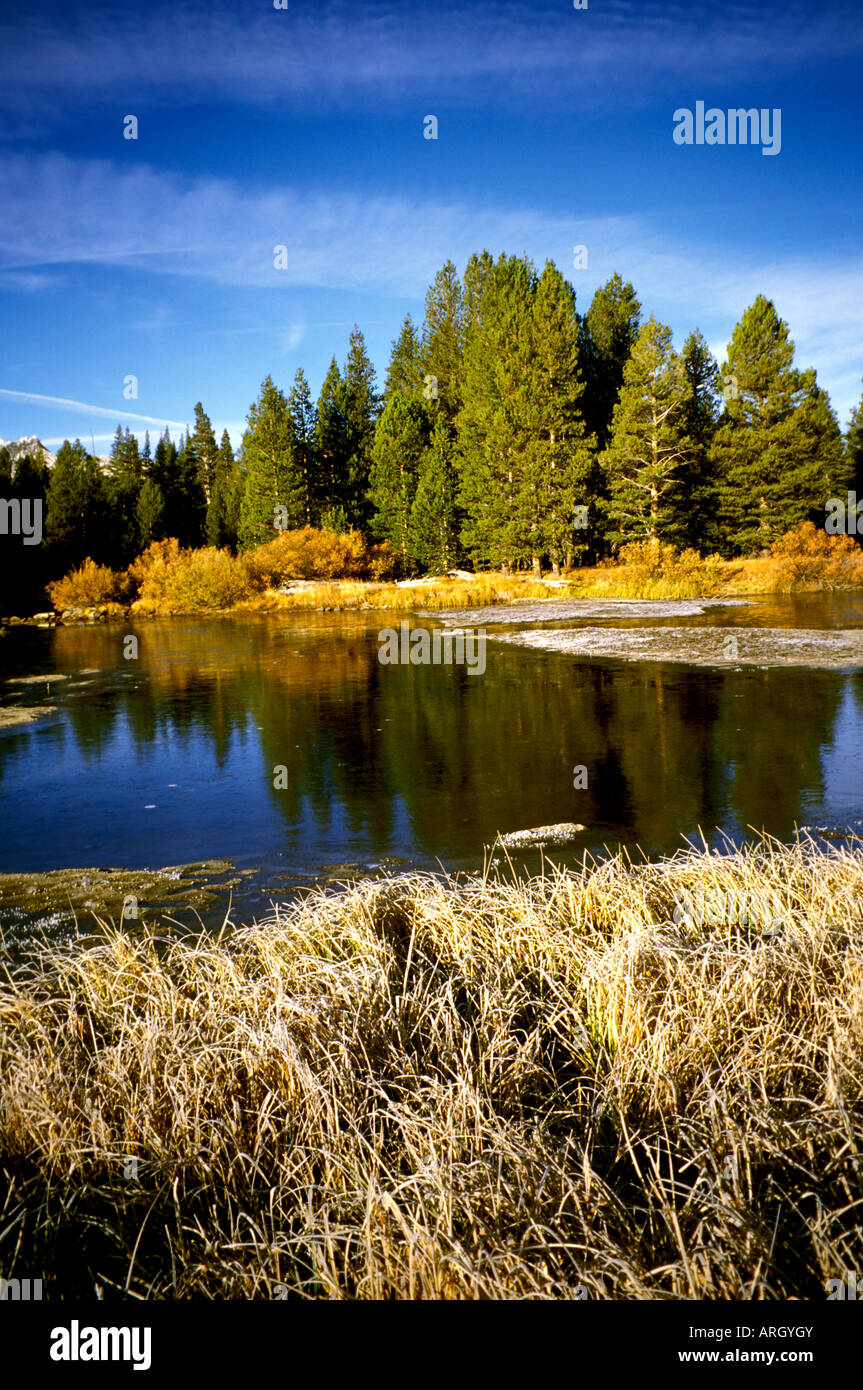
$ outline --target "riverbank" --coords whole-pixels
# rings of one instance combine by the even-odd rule
[[[647,540],[624,547],[616,560],[554,574],[493,571],[473,573],[457,570],[441,575],[398,580],[392,577],[396,558],[383,547],[368,546],[355,532],[345,537],[311,529],[285,533],[258,549],[235,556],[225,549],[182,549],[172,540],[153,543],[126,571],[114,571],[89,561],[48,587],[54,610],[0,619],[0,628],[23,623],[41,626],[163,616],[252,611],[389,609],[406,612],[422,609],[472,608],[554,597],[643,599],[714,598],[828,591],[863,591],[863,552],[849,535],[828,535],[807,522],[755,557],[728,560]]]
[[[622,858],[517,884],[406,876],[323,893],[228,936],[179,937],[165,924],[130,935],[106,927],[99,940],[33,948],[29,961],[8,961],[0,990],[0,1160],[9,1187],[0,1250],[4,1277],[43,1277],[46,1298],[102,1297],[329,1298],[823,1298],[826,1280],[863,1265],[859,1156],[863,1139],[863,843],[843,852],[767,841],[724,856],[693,851],[647,865]]]

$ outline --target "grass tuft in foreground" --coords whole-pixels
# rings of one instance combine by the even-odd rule
[[[863,1267],[863,849],[824,852],[805,839],[791,848],[767,840],[725,856],[692,850],[656,864],[633,864],[624,857],[523,883],[474,882],[459,886],[413,875],[310,898],[262,923],[215,938],[178,939],[166,928],[132,936],[115,931],[8,960],[0,994],[0,1170],[5,1189],[0,1226],[0,1266],[5,1277],[44,1277],[46,1296],[188,1297],[465,1298],[577,1296],[632,1298],[824,1298],[824,1281]],[[675,901],[696,901],[700,890],[719,890],[734,907],[731,925],[674,920]],[[740,904],[780,903],[782,926],[768,936]]]

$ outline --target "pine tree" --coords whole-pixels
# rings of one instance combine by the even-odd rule
[[[584,388],[580,372],[579,325],[573,289],[551,262],[547,262],[540,278],[532,308],[532,338],[530,358],[526,364],[527,400],[531,429],[526,478],[530,525],[536,539],[532,557],[535,570],[541,555],[548,554],[556,574],[563,562],[571,563],[575,552],[584,553],[589,532],[575,527],[576,507],[588,507],[597,485],[595,439],[587,436],[581,409]]]
[[[826,520],[826,504],[831,496],[848,494],[853,478],[838,420],[827,392],[818,385],[815,368],[809,368],[800,373],[803,398],[792,420],[786,422],[786,447],[789,464],[786,475],[789,492],[798,500],[796,508],[789,508],[790,523],[783,531],[808,520],[823,528]]]
[[[142,481],[142,464],[136,436],[131,433],[128,427],[124,429],[119,424],[115,433],[108,467],[109,477],[123,489],[136,490]]]
[[[610,497],[609,516],[609,538],[615,545],[641,539],[674,540],[680,523],[679,471],[689,458],[689,443],[685,434],[685,411],[689,388],[683,362],[673,348],[671,328],[661,324],[652,315],[641,328],[624,371],[623,384],[614,410],[610,443],[600,459],[607,476]]]
[[[472,308],[463,357],[463,404],[457,419],[459,451],[459,502],[465,514],[461,540],[478,564],[507,567],[528,557],[532,541],[524,537],[524,521],[515,508],[521,481],[519,474],[526,441],[523,361],[530,330],[529,315],[538,277],[528,260],[502,255],[494,265],[484,267],[481,295]]]
[[[151,467],[148,471],[148,476],[158,488],[163,501],[162,519],[153,535],[152,539],[164,539],[176,533],[171,530],[171,509],[178,489],[177,448],[171,439],[167,427],[157,442]]]
[[[323,382],[315,413],[314,445],[319,491],[319,523],[340,532],[348,529],[347,513],[344,501],[346,494],[345,474],[347,465],[348,442],[348,424],[344,409],[344,385],[339,367],[334,356]]]
[[[428,436],[426,414],[418,401],[411,402],[397,391],[388,402],[377,422],[372,450],[372,461],[369,492],[374,511],[372,527],[377,536],[388,539],[405,566],[411,555],[410,536],[411,506],[416,488],[417,474]]]
[[[773,304],[760,294],[735,327],[721,374],[725,403],[713,447],[726,549],[753,554],[808,518],[823,524],[825,504],[830,497],[843,494],[850,474],[838,424],[826,395],[817,384],[814,370],[800,371],[793,367],[794,345]]]
[[[639,330],[641,309],[632,285],[615,273],[605,284],[597,289],[581,326],[581,352],[585,386],[583,412],[587,430],[596,436],[598,449],[604,450],[609,440],[614,409],[623,381],[624,367],[631,353]]]
[[[361,529],[365,526],[371,513],[368,491],[372,448],[379,401],[376,392],[374,368],[368,356],[363,336],[355,324],[350,336],[349,350],[343,374],[342,409],[347,428],[344,485],[342,503],[349,524]]]
[[[846,466],[850,487],[856,492],[859,503],[863,503],[863,397],[852,411],[845,437]]]
[[[463,318],[463,294],[455,265],[448,260],[436,276],[426,295],[421,355],[424,369],[424,398],[431,403],[436,402],[448,422],[453,421],[461,405],[461,369],[464,333]]]
[[[481,301],[467,333],[463,362],[463,406],[457,421],[461,460],[459,498],[466,515],[461,539],[479,563],[503,564],[531,562],[536,570],[545,554],[558,566],[575,548],[574,508],[586,502],[593,470],[592,449],[580,413],[581,384],[578,355],[578,327],[573,290],[550,262],[540,278],[527,259],[502,256],[485,276]]]
[[[272,539],[278,529],[300,527],[303,523],[303,485],[297,460],[290,413],[285,396],[268,375],[262,384],[259,396],[248,412],[248,428],[243,436],[242,453],[246,477],[240,517],[240,545],[247,549]]]
[[[108,468],[107,489],[111,559],[114,564],[125,566],[140,552],[137,512],[138,497],[143,479],[143,468],[136,437],[128,429],[118,425],[114,438]]]
[[[240,521],[240,505],[245,484],[236,463],[228,431],[223,430],[216,461],[214,480],[207,509],[205,529],[207,545],[219,548],[228,547],[234,550],[237,546]]]
[[[226,542],[235,550],[238,544],[241,504],[245,488],[245,477],[238,465],[227,429],[223,431],[220,447],[220,477],[225,488],[224,525]]]
[[[144,550],[151,542],[162,538],[162,529],[165,511],[165,502],[160,487],[148,476],[142,484],[137,500],[136,517],[140,549]]]
[[[420,342],[409,313],[403,323],[398,337],[393,343],[386,379],[383,400],[385,404],[397,391],[409,401],[423,400],[424,386],[424,376]]]
[[[680,544],[713,552],[722,541],[716,521],[717,499],[711,452],[719,411],[719,372],[718,365],[701,333],[696,329],[686,338],[681,355],[688,388],[683,414],[683,429],[690,442],[690,451],[677,472],[680,489],[680,516],[677,539]]]
[[[218,461],[218,448],[211,421],[199,402],[194,405],[195,427],[190,437],[189,444],[194,453],[198,468],[198,482],[208,502],[215,481]]]
[[[441,412],[436,415],[430,440],[420,457],[409,523],[409,551],[413,558],[434,574],[445,573],[456,565],[459,555],[458,539],[459,519],[456,502],[457,486],[455,463],[455,445],[452,432]]]
[[[315,447],[315,413],[308,382],[301,367],[296,371],[288,402],[295,448],[296,463],[302,480],[302,501],[304,524],[310,526],[316,523],[319,513],[319,496],[320,492]]]
[[[477,324],[480,316],[480,307],[487,280],[494,267],[494,260],[490,252],[483,250],[480,254],[473,253],[465,268],[462,291],[462,350],[464,350],[468,332]]]
[[[176,488],[172,496],[164,501],[170,518],[171,532],[183,546],[194,547],[201,545],[204,540],[207,504],[204,480],[206,473],[206,466],[199,452],[200,438],[194,433],[188,433],[181,439],[176,461]]]
[[[66,439],[58,451],[47,485],[45,525],[45,540],[52,550],[51,565],[61,573],[79,565],[87,556],[99,560],[106,549],[106,504],[105,487],[98,463],[77,438],[73,445]]]

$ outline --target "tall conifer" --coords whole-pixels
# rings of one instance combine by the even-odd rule
[[[641,328],[624,371],[623,384],[614,410],[610,443],[601,457],[609,488],[609,539],[616,544],[643,539],[675,540],[679,528],[681,503],[679,473],[689,459],[690,447],[685,432],[685,412],[689,389],[683,362],[673,348],[671,330],[651,316]]]
[[[365,526],[371,513],[368,492],[372,447],[379,402],[376,392],[375,371],[367,352],[362,332],[355,323],[350,336],[349,349],[343,374],[342,407],[347,429],[343,505],[348,523],[359,528]]]
[[[427,569],[436,574],[445,573],[458,562],[458,520],[454,438],[442,412],[437,412],[431,437],[419,460],[415,490],[411,506],[409,529],[409,546],[412,556]]]
[[[422,339],[422,354],[424,374],[424,398],[443,413],[449,423],[455,418],[461,403],[461,369],[464,334],[463,292],[454,263],[448,260],[437,274],[426,295],[425,316]]]
[[[373,444],[369,492],[374,511],[372,526],[377,536],[388,539],[405,566],[410,558],[410,517],[420,462],[427,440],[427,418],[420,404],[396,392],[388,402],[377,422]]]
[[[245,485],[240,514],[240,545],[247,549],[272,539],[279,529],[290,529],[303,525],[303,484],[297,461],[291,417],[286,398],[269,375],[263,381],[258,399],[252,405],[247,416],[248,426],[242,440],[242,455],[245,472]]]
[[[838,423],[825,394],[817,384],[814,370],[800,371],[793,367],[794,345],[772,302],[759,294],[734,329],[721,375],[725,404],[713,444],[721,511],[727,542],[732,551],[753,554],[808,518],[823,523],[825,503],[847,486],[849,471]]]
[[[315,413],[309,385],[301,366],[296,371],[288,400],[288,406],[291,419],[296,464],[302,481],[302,506],[305,525],[310,526],[317,523],[319,514],[320,492],[315,445]]]
[[[349,424],[345,413],[344,384],[337,360],[333,357],[321,387],[315,414],[314,445],[318,483],[320,524],[339,531],[345,531],[348,525],[347,510],[345,504]]]
[[[717,492],[713,471],[712,444],[719,413],[719,374],[718,365],[701,333],[695,330],[687,336],[681,355],[688,388],[683,413],[683,428],[691,447],[677,474],[680,487],[680,504],[676,540],[682,545],[714,551],[722,541],[716,520]]]
[[[47,485],[45,539],[52,551],[51,564],[61,572],[73,568],[89,557],[99,560],[105,553],[106,502],[104,481],[97,462],[77,438],[73,444],[66,439],[58,451]]]
[[[606,447],[610,435],[613,412],[623,381],[624,367],[632,351],[640,326],[641,308],[633,287],[615,272],[607,282],[596,290],[580,329],[582,367],[585,383],[583,410],[587,431],[595,435],[600,451]]]
[[[420,341],[409,313],[403,322],[398,338],[393,342],[390,360],[387,372],[383,399],[385,404],[396,391],[409,400],[419,400],[423,398],[424,376]]]

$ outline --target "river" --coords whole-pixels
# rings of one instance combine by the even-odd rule
[[[671,853],[702,831],[710,844],[741,840],[754,828],[788,840],[800,826],[831,838],[863,830],[863,668],[828,645],[841,633],[863,633],[863,595],[817,595],[727,604],[583,605],[444,615],[448,623],[481,622],[487,635],[484,666],[381,664],[379,634],[406,616],[364,611],[190,618],[44,629],[12,627],[0,641],[0,704],[51,707],[40,720],[0,729],[0,873],[90,866],[132,869],[229,858],[244,876],[234,893],[234,917],[240,921],[304,885],[393,869],[477,871],[497,833],[566,821],[586,827],[567,845],[547,852],[556,863],[570,863],[626,845],[653,855]],[[516,867],[534,871],[541,857],[536,849],[518,855]],[[785,651],[775,633],[806,641]],[[829,651],[821,669],[805,651]],[[412,616],[412,626],[439,622]]]

